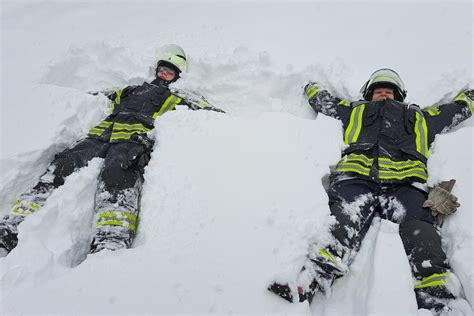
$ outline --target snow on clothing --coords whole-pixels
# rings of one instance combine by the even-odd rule
[[[108,97],[114,101],[111,114],[99,124],[90,130],[88,134],[88,138],[94,138],[114,143],[118,142],[129,141],[131,136],[137,133],[146,133],[154,127],[154,122],[157,117],[170,110],[174,109],[176,105],[181,103],[182,99],[172,94],[167,86],[158,84],[160,78],[150,83],[145,83],[139,86],[133,86],[120,89]]]
[[[400,235],[410,262],[414,276],[420,280],[435,273],[443,273],[450,269],[441,245],[441,238],[433,225],[435,220],[430,211],[422,206],[427,197],[427,193],[407,183],[397,184],[380,185],[374,182],[356,178],[339,181],[333,180],[328,190],[329,202],[331,213],[336,219],[336,224],[332,229],[332,234],[336,240],[336,244],[330,246],[330,252],[349,264],[353,261],[356,251],[360,248],[361,243],[367,232],[376,213],[382,218],[400,224]],[[430,261],[430,265],[422,264]]]
[[[110,241],[115,242],[117,247],[130,247],[136,233],[139,208],[139,198],[143,182],[143,172],[148,160],[142,160],[143,156],[149,155],[152,149],[152,144],[147,146],[137,140],[136,135],[142,135],[154,128],[154,122],[157,117],[168,111],[175,109],[176,105],[182,104],[196,110],[196,105],[191,105],[181,98],[172,94],[167,86],[160,84],[160,79],[137,86],[130,86],[119,90],[108,96],[113,102],[112,113],[104,120],[89,131],[87,138],[78,142],[68,149],[56,155],[45,173],[41,176],[39,181],[32,189],[21,195],[10,214],[6,216],[0,225],[5,227],[16,234],[16,227],[25,217],[41,208],[55,189],[64,183],[65,178],[77,170],[87,165],[90,160],[96,157],[104,158],[104,162],[99,178],[95,201],[95,208],[96,230],[92,246],[94,251],[98,244]],[[200,108],[206,109],[204,105]]]
[[[427,197],[427,193],[412,186],[412,182],[426,182],[428,175],[426,165],[430,146],[434,140],[436,134],[447,131],[473,114],[472,100],[462,93],[452,102],[422,110],[417,106],[392,100],[376,101],[359,101],[350,103],[333,96],[327,91],[316,85],[310,85],[305,91],[311,106],[314,110],[342,121],[344,132],[344,141],[347,146],[342,153],[342,157],[332,171],[328,191],[330,212],[336,219],[336,223],[330,230],[336,241],[319,252],[310,256],[314,271],[311,277],[317,280],[308,287],[325,291],[335,279],[342,276],[347,266],[351,264],[371,223],[376,212],[382,217],[399,224],[399,232],[414,276],[417,280],[415,287],[419,308],[426,307],[424,296],[419,293],[429,288],[431,293],[446,293],[446,291],[433,289],[445,288],[449,265],[441,245],[441,238],[435,226],[435,220],[430,210],[421,206]]]
[[[428,175],[426,165],[430,146],[437,134],[447,131],[472,115],[474,111],[472,105],[466,95],[462,93],[452,102],[422,110],[417,106],[392,100],[376,101],[359,101],[350,103],[333,96],[327,90],[322,90],[317,86],[313,86],[306,90],[311,107],[316,111],[335,118],[342,121],[344,130],[344,143],[349,146],[343,151],[342,158],[336,166],[336,172],[385,183],[392,183],[409,181],[426,182]]]

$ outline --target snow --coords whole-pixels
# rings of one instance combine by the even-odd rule
[[[180,110],[164,115],[153,133],[158,141],[145,175],[138,234],[133,249],[87,255],[92,230],[93,204],[97,175],[103,162],[98,158],[72,176],[50,198],[44,208],[20,225],[19,246],[0,262],[0,310],[3,315],[64,314],[211,314],[426,315],[426,311],[417,312],[410,269],[395,224],[376,218],[348,275],[337,281],[328,297],[317,296],[310,310],[306,304],[289,304],[265,291],[271,280],[293,280],[311,243],[329,240],[327,229],[331,221],[322,179],[339,157],[342,141],[340,122],[321,115],[316,117],[301,93],[307,80],[318,80],[343,97],[357,98],[359,88],[375,68],[392,67],[400,73],[408,89],[408,100],[426,107],[440,100],[447,100],[468,83],[472,84],[472,2],[330,2],[264,1],[226,2],[156,2],[1,1],[1,46],[0,213],[6,213],[18,195],[34,184],[56,152],[66,148],[107,114],[107,98],[85,93],[142,82],[151,78],[150,68],[161,45],[174,42],[183,46],[189,56],[190,70],[175,86],[198,91],[229,114]],[[448,134],[438,136],[431,150],[429,184],[453,178],[461,206],[442,226],[443,244],[468,301],[474,304],[473,159],[474,121],[470,119]],[[455,279],[452,287],[461,289]]]

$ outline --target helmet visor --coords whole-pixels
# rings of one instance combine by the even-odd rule
[[[403,82],[399,75],[394,71],[390,69],[380,69],[373,73],[370,78],[367,87],[369,90],[371,86],[376,83],[380,83],[384,82],[393,84],[394,85],[399,89],[402,91],[406,90]]]
[[[185,57],[181,55],[171,54],[167,54],[161,58],[158,62],[163,61],[169,62],[178,68],[180,72],[182,72],[186,71],[187,67],[187,62]]]
[[[392,86],[395,90],[395,97],[397,101],[403,102],[406,96],[405,86],[401,78],[398,73],[392,70],[387,68],[383,68],[376,71],[370,76],[369,80],[365,83],[361,89],[361,93],[365,100],[371,100],[372,96],[373,89],[381,84],[387,84]]]

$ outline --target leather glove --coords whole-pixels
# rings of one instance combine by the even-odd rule
[[[321,85],[315,82],[309,82],[304,88],[304,92],[309,102],[316,94],[318,94],[316,93],[322,89]]]
[[[134,134],[130,140],[134,143],[139,145],[135,146],[128,151],[126,161],[122,165],[122,169],[127,169],[131,167],[135,162],[139,168],[143,169],[147,165],[150,160],[154,145],[154,140],[150,138],[145,134]]]
[[[456,181],[453,179],[449,181],[443,181],[437,185],[430,189],[427,200],[423,203],[423,207],[431,208],[432,212],[432,215],[436,218],[438,225],[441,225],[443,221],[445,216],[449,215],[455,212],[460,205],[461,204],[457,202],[458,198],[450,192],[451,191]]]
[[[135,134],[131,137],[131,141],[140,144],[142,144],[146,150],[152,150],[154,146],[155,141],[143,133],[139,134]]]

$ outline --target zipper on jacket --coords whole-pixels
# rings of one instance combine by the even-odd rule
[[[378,163],[380,146],[379,145],[379,140],[382,127],[383,124],[384,112],[383,106],[386,106],[386,101],[383,101],[383,105],[382,103],[378,103],[377,112],[377,117],[378,123],[376,136],[376,140],[374,148],[373,163],[371,170],[372,177],[376,182],[380,182],[379,175],[379,170]]]

